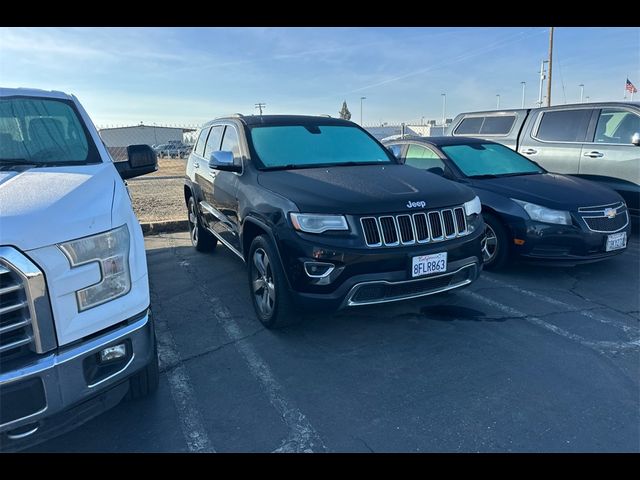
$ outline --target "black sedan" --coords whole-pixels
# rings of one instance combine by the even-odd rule
[[[626,204],[620,195],[607,187],[583,179],[549,172],[525,157],[505,146],[486,140],[461,137],[407,137],[389,141],[384,143],[402,162],[472,187],[481,200],[486,229],[483,250],[485,269],[497,269],[503,266],[512,255],[528,260],[558,265],[572,265],[602,260],[625,251],[631,228]]]

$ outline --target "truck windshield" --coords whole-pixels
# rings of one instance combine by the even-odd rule
[[[96,149],[81,121],[72,102],[58,99],[27,97],[0,97],[0,165],[13,164],[29,164],[46,166],[53,165],[99,163],[100,158]]]
[[[385,164],[396,163],[387,151],[361,130],[355,127],[339,125],[291,125],[287,126],[256,126],[251,129],[250,138],[258,158],[259,166],[268,169],[283,169],[310,168],[324,166],[342,166],[372,164]]]
[[[471,144],[451,145],[441,147],[446,156],[461,170],[463,174],[470,178],[487,177],[510,176],[545,173],[545,170],[518,153],[500,144],[484,144],[475,143]]]

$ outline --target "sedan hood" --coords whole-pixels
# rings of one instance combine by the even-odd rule
[[[293,201],[302,212],[319,213],[368,214],[400,212],[412,209],[427,209],[458,205],[470,200],[474,197],[474,193],[468,188],[445,179],[437,175],[405,165],[390,164],[315,168],[292,170],[264,171],[259,174],[258,181],[261,185]],[[415,202],[414,206],[409,206],[408,202]]]
[[[47,246],[109,230],[112,226],[111,215],[116,172],[112,164],[104,164],[29,169],[22,171],[0,171],[0,245],[11,245],[23,251]]]
[[[575,210],[579,207],[603,205],[623,200],[618,194],[609,188],[596,183],[575,177],[560,174],[546,173],[547,174],[526,175],[488,179],[472,179],[471,184],[474,188],[482,189],[515,199],[533,203],[553,209],[564,210]]]

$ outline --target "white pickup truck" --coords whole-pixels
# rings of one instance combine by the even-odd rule
[[[134,214],[124,179],[157,170],[156,154],[147,145],[128,146],[128,161],[114,163],[88,115],[74,96],[52,91],[0,88],[0,450],[15,450],[66,431],[115,405],[127,395],[134,398],[156,390],[158,383],[157,351],[151,312],[146,260],[141,228]]]

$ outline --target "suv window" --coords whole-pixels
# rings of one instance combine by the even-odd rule
[[[515,115],[492,115],[494,116],[476,117],[469,117],[464,119],[455,130],[455,135],[507,135],[510,131],[515,121]]]
[[[226,126],[224,133],[224,137],[222,143],[221,150],[226,151],[232,151],[234,158],[234,163],[239,164],[240,162],[240,151],[239,144],[238,135],[234,127],[230,126]]]
[[[535,138],[545,141],[570,142],[580,142],[584,141],[592,110],[588,109],[579,109],[575,110],[570,110],[548,111],[543,113]]]
[[[414,144],[410,144],[407,151],[405,164],[418,168],[424,169],[428,169],[436,167],[441,167],[444,171],[444,163],[433,150],[427,147]]]
[[[208,128],[203,128],[201,131],[195,147],[194,152],[198,155],[203,156],[205,147],[205,143],[210,129],[207,127]]]
[[[219,150],[223,132],[224,130],[224,126],[213,126],[207,140],[204,152],[204,158],[208,160],[213,152]]]
[[[631,138],[636,132],[640,132],[640,116],[627,110],[617,109],[602,109],[600,113],[596,129],[594,142],[599,143],[630,144]]]

